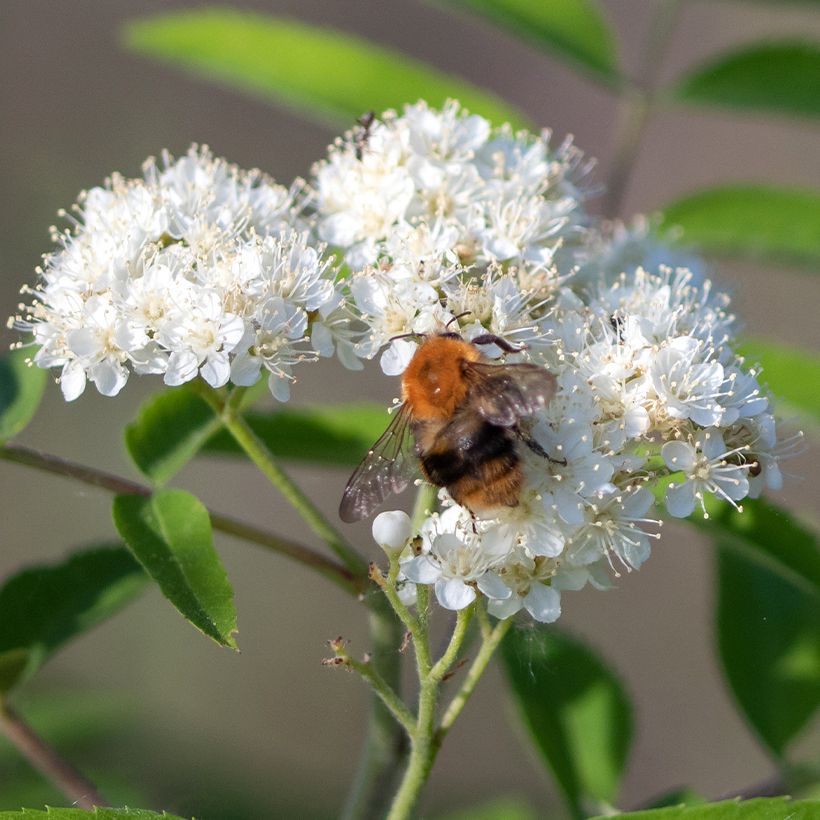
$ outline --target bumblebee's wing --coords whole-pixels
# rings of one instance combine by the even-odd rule
[[[556,391],[556,377],[542,366],[528,363],[500,364],[472,362],[465,365],[465,374],[470,383],[470,402],[477,412],[492,424],[504,427],[512,427],[521,417],[530,415],[547,405]]]
[[[346,485],[340,504],[339,513],[341,519],[349,523],[368,517],[387,497],[404,489],[416,471],[416,460],[412,451],[412,439],[409,428],[410,413],[407,404],[403,404],[395,414],[386,430],[371,448]]]

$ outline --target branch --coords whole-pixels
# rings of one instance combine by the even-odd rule
[[[355,574],[347,568],[306,546],[274,534],[237,519],[208,510],[214,529],[264,547],[285,556],[318,572],[352,595],[359,596],[365,591],[367,584],[366,578]],[[131,494],[149,496],[153,493],[151,488],[123,477],[22,445],[6,444],[0,447],[0,459],[20,464],[57,475],[64,476],[115,494]]]
[[[68,762],[51,746],[47,743],[7,704],[0,699],[0,729],[30,764],[39,771],[79,808],[91,809],[96,806],[105,807],[111,805],[98,793],[94,784]]]

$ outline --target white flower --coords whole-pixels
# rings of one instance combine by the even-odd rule
[[[648,519],[646,515],[653,503],[653,495],[646,488],[637,488],[628,492],[615,491],[603,496],[601,501],[589,504],[586,511],[585,522],[576,533],[567,551],[568,561],[577,566],[584,566],[599,561],[603,555],[611,565],[614,556],[629,570],[639,568],[650,555],[650,537],[659,537],[658,533],[651,535],[643,531],[639,525],[648,523],[661,524],[658,520]]]
[[[704,427],[719,425],[724,412],[719,400],[723,395],[724,370],[720,362],[705,360],[702,342],[690,336],[681,336],[673,339],[659,351],[652,364],[650,373],[653,389],[670,417],[676,419],[689,419]]]
[[[412,535],[412,525],[409,517],[404,511],[385,511],[376,516],[372,525],[372,534],[375,541],[382,548],[389,551],[395,551],[403,549]]]
[[[423,533],[429,544],[429,551],[402,562],[402,570],[408,579],[418,584],[434,584],[436,596],[441,606],[453,610],[463,609],[475,600],[476,588],[491,598],[509,596],[509,591],[492,570],[506,557],[510,550],[510,544],[504,536],[496,531],[484,532],[481,536],[464,529],[460,508],[451,508]]]
[[[696,435],[691,442],[671,441],[663,445],[661,453],[665,462],[671,469],[682,471],[687,479],[682,483],[672,482],[667,489],[666,502],[669,513],[675,517],[686,518],[693,512],[698,501],[705,517],[709,517],[705,506],[704,493],[710,493],[728,501],[737,508],[737,502],[749,494],[749,484],[747,477],[748,465],[735,463],[727,460],[746,448],[727,450],[722,435],[716,431],[705,431]]]
[[[189,292],[187,301],[168,317],[159,335],[159,340],[165,348],[171,350],[164,379],[167,385],[179,385],[192,379],[200,372],[205,381],[213,387],[219,387],[228,382],[231,369],[229,355],[242,339],[245,329],[244,321],[239,317],[225,312],[219,295],[211,291]]]
[[[547,623],[556,621],[561,613],[560,591],[544,582],[551,579],[555,571],[555,563],[543,558],[532,558],[526,551],[519,549],[511,554],[497,573],[510,594],[503,596],[489,596],[488,611],[497,618],[505,619],[515,614],[523,608],[537,621]]]

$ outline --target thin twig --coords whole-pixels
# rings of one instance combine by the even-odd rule
[[[368,682],[398,723],[404,728],[408,735],[412,737],[416,727],[416,719],[395,691],[384,679],[371,661],[358,661],[347,651],[346,642],[342,639],[337,639],[329,643],[335,654],[335,658],[331,661],[341,661],[340,665],[346,666],[359,674],[362,678]]]
[[[357,596],[363,593],[367,585],[366,579],[355,574],[345,567],[308,547],[242,521],[209,510],[212,525],[214,529],[269,549],[317,571],[349,593]],[[72,478],[88,485],[117,494],[131,494],[149,496],[153,493],[151,488],[118,475],[18,444],[5,444],[0,449],[0,459],[9,461],[64,477]]]
[[[67,761],[50,745],[34,732],[21,716],[6,703],[0,700],[0,729],[30,764],[44,775],[60,791],[78,807],[84,809],[91,809],[97,806],[106,807],[111,805],[97,791],[95,785]]]
[[[606,188],[607,192],[604,204],[605,214],[611,218],[617,217],[621,210],[626,192],[634,171],[643,137],[656,101],[657,94],[654,80],[658,73],[657,68],[661,64],[663,53],[669,42],[674,29],[681,0],[658,0],[658,7],[653,21],[636,82],[626,88],[625,95],[622,99],[623,120]]]

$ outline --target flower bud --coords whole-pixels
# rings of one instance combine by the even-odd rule
[[[398,551],[402,550],[413,533],[409,516],[404,511],[386,511],[378,515],[374,520],[372,526],[372,534],[375,541],[387,552]]]

